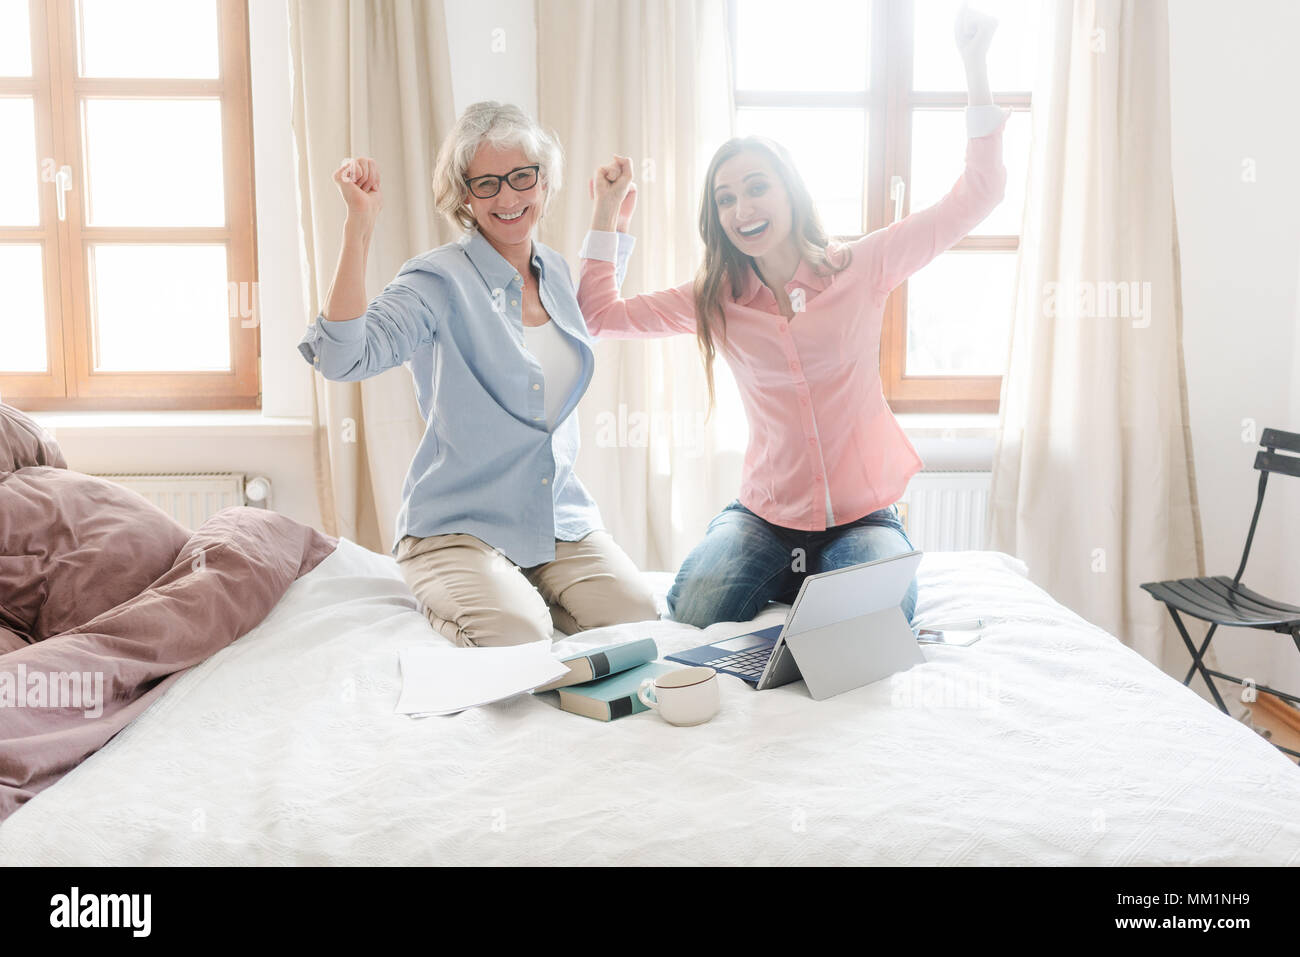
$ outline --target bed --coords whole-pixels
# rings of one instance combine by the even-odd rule
[[[760,693],[722,675],[722,711],[707,725],[677,729],[648,712],[606,724],[559,711],[555,693],[522,696],[448,717],[410,718],[392,713],[400,685],[398,650],[413,643],[446,644],[428,625],[392,559],[343,540],[313,569],[295,580],[260,625],[180,677],[121,733],[0,824],[0,865],[349,864],[526,864],[1279,865],[1300,863],[1300,772],[1276,749],[1031,584],[1018,560],[996,552],[929,553],[920,567],[918,622],[985,616],[985,638],[969,648],[925,646],[926,663],[888,680],[818,703],[798,683]],[[753,624],[722,623],[702,632],[663,620],[603,629],[557,642],[558,652],[653,636],[662,654],[753,629]],[[776,623],[785,609],[772,605],[755,624]],[[662,603],[669,576],[650,575]]]

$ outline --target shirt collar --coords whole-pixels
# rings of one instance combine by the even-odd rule
[[[790,282],[814,292],[821,292],[830,285],[832,274],[829,270],[822,274],[806,260],[801,260]],[[751,260],[746,270],[741,291],[736,300],[738,305],[750,305],[757,296],[765,291],[771,296],[770,292],[759,277]]]
[[[490,289],[504,289],[517,278],[521,279],[517,274],[514,267],[496,250],[476,227],[466,231],[459,240],[471,262]],[[541,243],[534,241],[532,245],[532,263],[538,270],[539,280],[545,277]]]
[[[751,261],[745,270],[740,294],[736,300],[738,305],[749,306],[765,287],[754,269]]]

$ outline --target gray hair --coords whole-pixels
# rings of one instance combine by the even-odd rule
[[[487,143],[499,149],[514,147],[520,149],[531,162],[540,165],[539,181],[546,190],[539,217],[545,215],[554,194],[561,186],[563,160],[561,147],[555,135],[545,130],[516,105],[483,100],[468,106],[458,119],[440,149],[433,178],[435,205],[454,223],[466,229],[475,227],[475,220],[467,205],[469,191],[465,182],[469,165],[481,145]]]

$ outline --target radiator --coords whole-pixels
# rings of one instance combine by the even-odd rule
[[[222,509],[233,506],[268,504],[270,487],[267,479],[257,478],[246,482],[244,473],[211,473],[135,474],[110,473],[97,476],[134,490],[167,513],[181,525],[192,530]]]
[[[991,472],[923,471],[914,476],[897,506],[909,538],[917,549],[924,551],[976,550],[985,548],[985,525],[990,487]]]

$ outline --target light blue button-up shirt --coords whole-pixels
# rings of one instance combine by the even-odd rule
[[[546,429],[545,382],[541,366],[525,346],[522,322],[522,278],[476,229],[459,239],[408,261],[359,318],[335,322],[318,315],[297,348],[327,380],[357,381],[407,362],[414,379],[418,406],[427,426],[404,480],[402,505],[397,517],[393,553],[404,535],[470,534],[499,550],[515,564],[525,568],[554,560],[556,540],[574,541],[603,526],[598,508],[572,470],[579,450],[579,428],[575,410],[595,371],[592,341],[578,306],[568,264],[558,252],[534,241],[532,263],[538,272],[540,301],[559,330],[573,340],[581,358],[581,371],[553,429]],[[618,276],[621,280],[631,243],[620,243]]]

